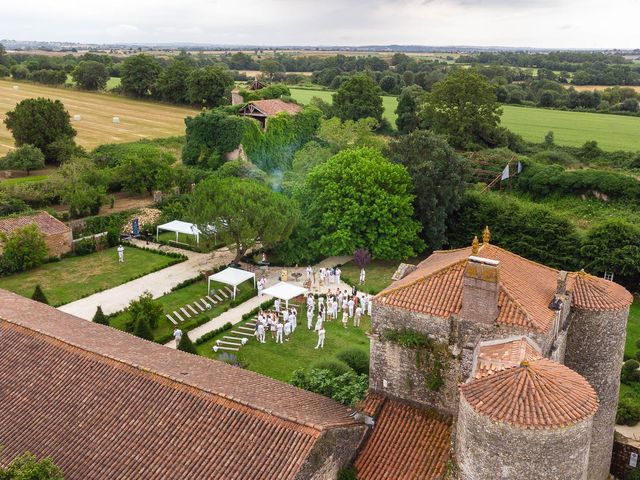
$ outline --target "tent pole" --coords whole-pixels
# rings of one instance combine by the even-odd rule
[[[211,280],[209,277],[208,282],[207,295],[210,295],[210,284]]]
[[[236,298],[236,293],[237,287],[238,286],[234,285],[234,301]]]

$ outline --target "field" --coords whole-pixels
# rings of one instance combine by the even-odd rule
[[[26,98],[43,97],[61,100],[71,115],[81,114],[81,121],[72,121],[74,128],[78,131],[77,142],[84,147],[91,148],[104,143],[120,143],[134,141],[143,138],[152,138],[184,135],[185,129],[184,120],[186,116],[197,114],[197,110],[184,107],[171,106],[155,102],[141,101],[103,93],[85,92],[69,88],[58,88],[14,81],[0,80],[0,156],[13,149],[13,138],[2,122],[6,112],[13,109],[16,103]],[[112,123],[113,116],[117,116],[121,119],[119,124]],[[14,85],[19,87],[14,89]]]
[[[573,88],[578,91],[589,91],[596,90],[600,91],[616,87],[611,85],[578,85],[566,84],[566,88],[574,87]],[[640,86],[618,86],[621,88],[629,88],[633,89],[637,92],[640,92]]]
[[[57,306],[68,303],[99,291],[114,287],[150,272],[156,271],[176,261],[174,258],[135,248],[125,247],[125,264],[119,264],[117,258],[116,247],[84,256],[69,257],[57,262],[48,263],[32,270],[0,278],[0,287],[30,298],[36,285],[40,284],[51,304]]]

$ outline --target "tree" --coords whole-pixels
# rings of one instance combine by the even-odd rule
[[[449,75],[443,80],[435,85],[432,90],[427,96],[421,112],[421,118],[425,125],[436,133],[444,134],[455,148],[474,148],[474,146],[497,146],[500,142],[500,132],[498,128],[501,112],[495,93],[495,87],[484,77],[476,73],[469,72],[464,69],[459,69]]]
[[[164,315],[164,310],[162,304],[158,301],[153,299],[151,292],[146,291],[137,299],[131,300],[127,309],[131,321],[136,328],[143,328],[138,326],[142,321],[147,324],[147,328],[155,329]]]
[[[45,304],[49,305],[49,302],[40,284],[37,284],[31,297],[32,300]]]
[[[286,71],[284,66],[279,62],[275,60],[271,59],[264,59],[260,64],[260,70],[268,79],[272,79],[280,73],[284,73]]]
[[[61,165],[53,178],[56,183],[60,193],[60,199],[62,203],[67,205],[72,218],[79,218],[85,216],[99,214],[100,207],[104,204],[106,197],[106,189],[108,181],[107,174],[104,170],[100,170],[87,158],[74,158]]]
[[[189,101],[210,108],[225,105],[230,103],[230,96],[234,81],[229,71],[224,68],[213,66],[192,70],[187,79],[187,97]]]
[[[443,137],[427,131],[418,130],[400,138],[391,144],[391,160],[406,167],[413,181],[416,197],[414,203],[415,217],[423,226],[422,237],[431,249],[440,248],[446,241],[445,233],[447,217],[457,209],[465,190],[465,162],[446,141]]]
[[[107,317],[103,312],[101,306],[98,306],[95,314],[92,320],[95,323],[109,326],[109,322]]]
[[[287,239],[298,221],[299,213],[295,203],[282,194],[273,191],[267,186],[254,180],[229,177],[220,179],[212,177],[200,182],[194,190],[189,208],[189,217],[199,225],[201,231],[210,236],[214,236],[213,225],[217,237],[236,250],[235,261],[239,261],[249,248],[253,248],[259,241],[264,247],[269,248]]]
[[[176,103],[188,103],[187,79],[193,68],[190,64],[185,61],[180,60],[176,60],[161,72],[157,79],[156,88],[159,96],[166,101]]]
[[[310,249],[320,255],[351,255],[358,248],[367,248],[375,258],[401,259],[416,255],[424,246],[418,235],[420,224],[411,218],[413,214],[413,198],[411,180],[404,166],[389,162],[379,151],[367,146],[343,151],[313,169],[307,177],[303,186],[295,192],[295,197],[299,202],[304,216],[310,223],[307,234],[310,240],[306,248]]]
[[[336,114],[341,120],[357,120],[364,118],[371,117],[379,121],[382,120],[383,109],[381,93],[381,89],[371,77],[365,74],[356,74],[344,82],[333,96],[333,107]]]
[[[14,80],[24,80],[28,78],[30,74],[28,68],[23,65],[13,65],[10,69],[11,74]]]
[[[7,468],[0,467],[0,480],[64,480],[63,472],[54,464],[52,459],[49,457],[38,460],[35,455],[26,452],[22,455],[15,458]]]
[[[330,119],[321,121],[317,135],[318,139],[327,144],[331,152],[335,154],[347,148],[362,147],[366,146],[375,148],[381,151],[385,149],[387,144],[385,140],[373,132],[380,125],[376,120],[370,117],[360,119],[356,121],[351,120],[343,121],[335,117]]]
[[[103,63],[95,61],[81,61],[74,69],[71,74],[74,81],[82,88],[88,90],[102,90],[106,88],[107,82],[110,76],[106,67]]]
[[[222,112],[216,110],[203,112],[194,117],[185,118],[186,130],[186,141],[182,151],[182,162],[187,165],[196,165],[216,169],[222,164],[222,155],[237,149],[242,141],[245,131],[246,123],[251,120],[234,115],[228,115]]]
[[[139,97],[145,97],[153,94],[156,81],[161,71],[161,67],[158,61],[155,57],[144,54],[139,54],[127,58],[122,64],[121,77],[121,87],[124,92]]]
[[[44,168],[45,164],[45,158],[41,150],[38,148],[28,144],[25,144],[10,152],[4,157],[0,159],[0,169],[6,169],[25,170],[28,175],[30,171],[38,169]]]
[[[403,89],[400,95],[396,111],[397,116],[396,125],[400,133],[406,134],[411,132],[419,127],[420,121],[418,114],[418,107],[425,92],[419,85],[413,85]]]
[[[138,318],[134,323],[133,334],[138,337],[151,341],[153,341],[153,335],[148,322],[145,318]]]
[[[7,128],[11,131],[17,146],[29,144],[40,149],[48,162],[57,162],[55,143],[62,140],[73,142],[76,132],[71,126],[69,113],[65,109],[63,104],[58,100],[52,100],[44,98],[32,98],[23,100],[17,104],[13,111],[8,112],[4,121]]]
[[[10,272],[19,272],[34,268],[42,264],[47,257],[48,251],[43,235],[34,223],[33,224],[14,230],[11,234],[0,233],[0,242],[3,246],[2,261],[3,268]]]
[[[365,249],[359,248],[354,253],[354,262],[359,268],[363,269],[367,267],[371,260],[371,256],[370,252]]]
[[[125,191],[133,193],[142,193],[146,192],[151,193],[155,190],[162,190],[171,186],[172,180],[172,176],[171,161],[164,156],[162,151],[159,151],[160,156],[128,156],[120,160],[117,170],[119,178]]]
[[[186,332],[185,332],[182,336],[177,346],[177,349],[183,351],[197,355],[198,353],[195,346],[191,340]]]

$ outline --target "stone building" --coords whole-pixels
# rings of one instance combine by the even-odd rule
[[[618,284],[580,272],[570,273],[549,268],[490,244],[490,233],[486,228],[481,245],[476,238],[469,248],[434,252],[413,271],[375,296],[371,335],[370,394],[408,405],[420,416],[431,410],[442,416],[444,426],[450,418],[449,470],[457,463],[459,479],[517,478],[522,479],[548,479],[567,478],[604,480],[609,472],[627,316],[633,296]],[[384,421],[383,412],[367,420],[376,425]],[[383,470],[389,459],[380,457],[377,467]],[[401,478],[438,478],[434,476],[406,476]],[[518,444],[527,445],[527,452],[520,451]],[[368,476],[365,480],[385,477]]]
[[[247,103],[240,111],[240,115],[252,118],[259,122],[263,129],[267,129],[268,118],[283,112],[292,115],[294,115],[302,111],[303,107],[295,103],[291,103],[278,99],[268,99],[264,100],[258,100]]]
[[[49,256],[53,257],[62,255],[71,251],[73,247],[72,229],[46,212],[38,212],[40,213],[13,217],[0,218],[0,231],[8,235],[12,233],[17,229],[32,225],[36,225],[38,229],[44,236],[45,242],[47,246]],[[0,254],[2,251],[2,246],[0,242]]]

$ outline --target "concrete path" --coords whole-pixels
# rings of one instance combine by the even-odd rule
[[[204,324],[188,332],[189,338],[194,342],[204,335],[219,328],[228,322],[234,325],[241,321],[243,315],[258,307],[262,303],[270,299],[268,296],[258,297],[256,296],[236,307],[225,312],[219,316]],[[349,256],[341,256],[339,257],[329,257],[323,260],[313,267],[317,270],[322,267],[330,267],[343,264],[353,258]],[[267,287],[276,284],[282,268],[275,267],[271,267],[267,273],[256,272],[258,278],[264,276],[267,280]],[[302,284],[306,276],[306,267],[299,267],[297,268],[287,268],[288,273],[300,272],[302,275],[299,282],[295,282],[291,277],[288,282]],[[339,287],[335,284],[328,284],[323,286],[315,286],[311,289],[315,293],[325,293],[330,289],[334,291]],[[341,282],[339,289],[351,289],[346,283]],[[175,340],[164,345],[174,348],[176,347]]]
[[[110,289],[92,295],[59,307],[60,310],[88,320],[92,319],[98,306],[102,306],[103,312],[107,315],[121,310],[127,307],[130,301],[138,297],[147,290],[151,292],[154,298],[162,296],[182,282],[196,276],[202,271],[212,269],[220,265],[227,264],[234,258],[234,253],[225,248],[205,254],[160,245],[137,240],[132,240],[136,245],[159,250],[180,253],[188,257],[188,260]]]

